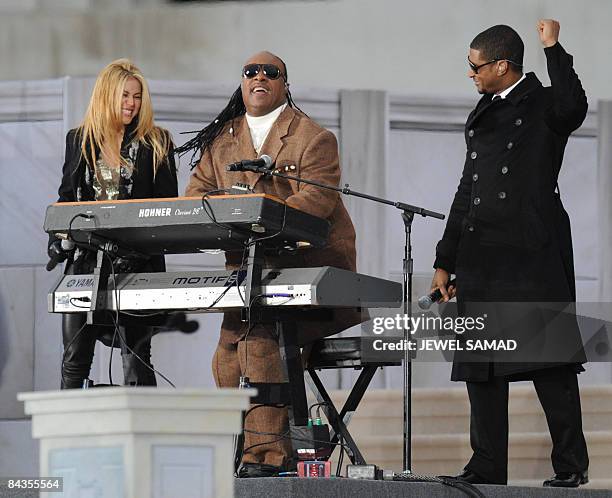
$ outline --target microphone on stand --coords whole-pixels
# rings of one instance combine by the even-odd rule
[[[436,290],[427,295],[421,296],[418,300],[418,304],[421,309],[426,310],[430,308],[432,304],[436,302],[442,298],[442,294],[440,289],[436,289]],[[456,282],[456,279],[452,279],[447,285],[447,287],[451,286],[455,286]]]
[[[245,160],[230,164],[226,167],[226,171],[232,172],[239,171],[250,171],[258,173],[265,173],[271,171],[273,165],[273,161],[271,157],[264,154],[260,158],[252,160]]]

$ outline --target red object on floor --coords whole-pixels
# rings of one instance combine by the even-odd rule
[[[331,475],[331,461],[299,461],[298,464],[298,477],[317,478],[329,478]]]

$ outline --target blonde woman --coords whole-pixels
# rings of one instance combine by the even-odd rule
[[[127,59],[119,59],[109,64],[99,73],[82,125],[67,133],[65,158],[58,202],[91,201],[164,197],[176,197],[178,192],[176,170],[171,139],[167,131],[155,125],[148,86],[140,70]],[[64,354],[62,364],[62,388],[81,388],[88,379],[96,340],[100,339],[107,344],[121,347],[126,385],[156,385],[155,377],[150,360],[150,340],[143,340],[149,330],[137,321],[122,328],[123,337],[119,337],[111,327],[85,325],[85,313],[63,314],[63,332]],[[67,254],[66,274],[92,274],[96,263],[96,252],[78,249]],[[130,267],[129,271],[165,271],[164,257],[155,257],[139,268]],[[62,251],[60,240],[50,239],[49,255],[57,254]],[[137,354],[144,362],[135,357],[126,346],[132,349],[139,344]]]

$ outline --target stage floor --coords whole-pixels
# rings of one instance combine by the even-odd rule
[[[467,497],[462,491],[441,484],[433,483],[378,481],[354,480],[336,478],[322,479],[274,478],[259,478],[255,479],[236,479],[235,484],[235,498],[377,498],[452,498]],[[486,497],[503,498],[612,498],[612,490],[580,488],[574,489],[485,485],[476,486]]]

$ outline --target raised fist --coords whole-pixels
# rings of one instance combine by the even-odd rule
[[[558,21],[551,19],[542,19],[538,21],[537,28],[540,39],[544,47],[550,47],[556,44],[558,40],[559,36],[560,29],[560,25]]]

